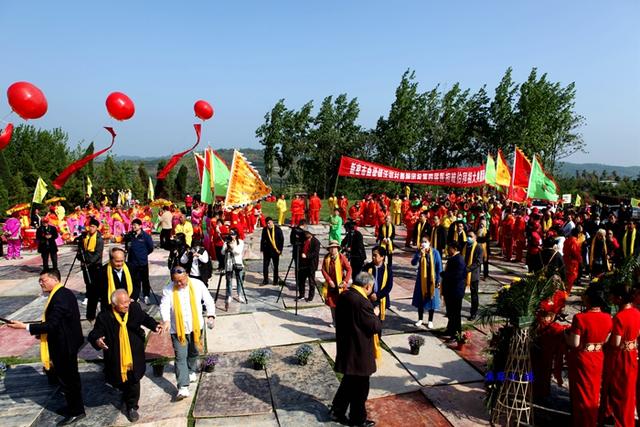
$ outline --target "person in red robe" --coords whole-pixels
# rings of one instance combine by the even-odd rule
[[[565,240],[563,248],[563,257],[565,265],[566,279],[566,289],[568,293],[570,293],[579,275],[580,268],[582,261],[582,253],[581,246],[578,240],[578,236],[580,233],[579,227],[575,227],[572,231],[571,235]]]
[[[598,421],[601,388],[604,366],[604,354],[603,350],[612,329],[613,323],[610,315],[602,310],[608,305],[603,287],[595,284],[588,287],[583,297],[583,301],[586,307],[586,312],[578,313],[573,317],[572,325],[565,334],[567,344],[570,350],[568,355],[569,385],[572,410],[572,424],[577,427],[596,426]]]
[[[635,409],[638,368],[638,358],[637,341],[640,334],[640,311],[633,306],[634,291],[623,284],[618,282],[611,287],[611,301],[618,306],[618,311],[613,320],[613,325],[610,338],[605,350],[605,368],[607,373],[603,381],[603,403],[602,407],[604,418],[612,417],[616,426],[635,426]]]
[[[294,227],[299,224],[300,220],[304,218],[304,211],[305,209],[304,202],[300,196],[296,195],[291,203],[291,226]]]
[[[514,231],[515,219],[511,213],[511,209],[507,207],[505,217],[502,221],[500,227],[500,231],[501,233],[500,237],[502,241],[502,252],[506,261],[511,261],[513,253],[513,243]]]
[[[345,195],[341,195],[339,201],[338,199],[338,204],[339,214],[343,221],[343,223],[346,222],[348,206],[348,200]]]
[[[363,211],[363,215],[362,226],[373,226],[375,222],[375,219],[377,215],[377,204],[369,194],[364,202]]]
[[[406,213],[410,208],[410,202],[409,198],[405,196],[406,197],[403,197],[401,205],[401,216],[402,220],[404,220]]]
[[[491,211],[491,224],[490,226],[491,240],[498,242],[499,240],[499,233],[502,211],[500,206],[496,204]]]
[[[361,226],[362,224],[362,207],[360,203],[360,201],[356,201],[354,205],[349,208],[349,217],[357,226]]]
[[[315,191],[309,200],[309,204],[310,224],[315,225],[319,224],[319,220],[321,207],[322,203],[316,192]]]
[[[521,210],[516,215],[513,230],[515,257],[514,262],[522,262],[523,254],[524,250],[526,246],[526,222],[524,214]]]
[[[412,208],[406,211],[404,218],[404,222],[406,226],[407,232],[405,242],[405,247],[411,247],[414,231],[415,226],[418,221],[419,217],[421,211],[419,201]]]

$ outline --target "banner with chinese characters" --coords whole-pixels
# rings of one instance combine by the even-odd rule
[[[437,170],[411,171],[401,170],[386,166],[344,156],[342,156],[339,171],[339,176],[367,179],[383,180],[426,185],[457,187],[479,187],[485,185],[485,165],[478,166]]]

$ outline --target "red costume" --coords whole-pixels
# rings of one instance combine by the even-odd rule
[[[329,281],[335,285],[339,285],[336,281],[335,259],[334,261],[329,254],[323,260],[321,269],[324,279],[327,283],[327,293],[325,301],[325,304],[330,307],[335,308],[340,293],[348,289],[341,289],[337,287],[332,287],[328,285]],[[342,282],[348,283],[351,278],[352,269],[346,257],[342,254],[337,254],[340,258],[340,262],[342,274]]]
[[[491,211],[491,224],[490,228],[491,236],[491,240],[495,241],[499,241],[500,233],[499,235],[502,210],[499,206],[495,206]]]
[[[600,400],[600,393],[604,364],[604,355],[602,347],[612,328],[612,320],[610,315],[595,309],[583,313],[579,313],[574,316],[571,328],[572,333],[580,336],[580,346],[569,351],[568,362],[569,370],[570,392],[572,407],[572,416],[573,426],[597,426]]]
[[[348,205],[348,200],[346,197],[342,196],[339,200],[338,202],[339,214],[343,221],[343,223],[346,222]]]
[[[310,197],[309,201],[310,223],[315,225],[319,224],[319,218],[321,206],[321,200],[316,194]]]
[[[415,226],[419,218],[419,211],[417,210],[410,209],[406,211],[404,218],[404,222],[406,226],[407,230],[407,235],[405,241],[405,246],[410,246],[413,238],[413,234]]]
[[[292,200],[291,205],[291,215],[292,213],[291,221],[291,225],[295,227],[299,224],[300,220],[304,219],[305,211],[305,201],[301,198],[297,197]]]
[[[566,281],[566,290],[570,293],[573,286],[578,277],[580,266],[582,260],[581,247],[576,237],[570,236],[565,240],[563,248],[563,256],[565,265]]]
[[[522,262],[523,253],[526,245],[526,238],[525,234],[526,228],[526,224],[524,216],[518,214],[515,218],[513,233],[515,250],[515,262]]]
[[[513,243],[515,219],[509,212],[502,221],[500,228],[501,233],[502,247],[503,255],[507,261],[511,260],[513,253]]]
[[[374,199],[370,199],[365,202],[364,211],[364,216],[363,220],[365,226],[375,226],[376,224],[379,211],[379,205]]]
[[[357,226],[361,226],[362,224],[362,208],[363,207],[354,205],[350,207],[349,212],[349,218],[355,222]]]
[[[605,356],[606,375],[604,379],[603,396],[605,415],[612,415],[616,426],[635,426],[635,416],[636,386],[638,370],[638,361],[637,340],[640,333],[640,311],[634,307],[627,306],[621,309],[614,318],[611,336],[621,336],[621,343],[619,347],[607,346]]]

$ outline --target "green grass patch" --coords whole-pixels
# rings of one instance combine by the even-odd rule
[[[16,365],[35,363],[40,361],[40,358],[36,357],[22,358],[24,357],[14,356],[10,356],[6,357],[0,357],[0,362],[4,363],[8,366],[18,366]]]

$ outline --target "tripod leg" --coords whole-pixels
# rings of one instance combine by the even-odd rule
[[[221,282],[222,282],[222,274],[220,274],[218,283],[215,297],[214,302],[217,302],[219,294]]]
[[[66,285],[72,271],[76,261],[76,258],[75,255],[71,266],[69,270],[63,285],[63,287],[66,287]]]
[[[286,284],[286,281],[288,277],[290,271],[293,264],[293,258],[292,258],[288,267],[287,272],[284,279],[281,283],[279,293],[276,302],[277,303],[281,297],[283,289],[283,288]]]
[[[246,294],[244,285],[244,281],[242,278],[242,272],[238,271],[236,271],[236,279],[237,285],[242,291],[243,297],[244,295],[245,304],[248,304],[248,300]]]

